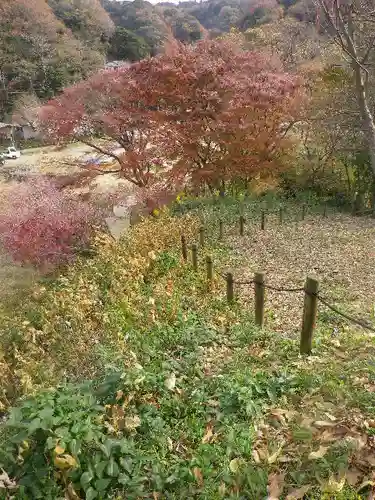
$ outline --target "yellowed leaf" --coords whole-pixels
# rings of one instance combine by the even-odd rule
[[[312,487],[309,485],[305,485],[300,488],[292,490],[288,495],[287,494],[286,500],[301,500],[309,490]]]
[[[252,456],[255,462],[255,463],[259,464],[261,462],[259,454],[256,449],[252,451]]]
[[[268,494],[268,499],[266,500],[277,500],[282,493],[284,486],[284,480],[285,474],[283,473],[273,473],[269,475],[268,480],[268,488],[267,486]]]
[[[231,460],[229,464],[229,468],[233,473],[237,473],[241,466],[243,462],[244,461],[240,458],[235,458]]]
[[[225,483],[221,483],[219,487],[219,495],[223,497],[226,493],[226,487]]]
[[[279,447],[273,454],[268,456],[267,461],[270,465],[271,464],[276,462],[278,458],[281,453],[282,449],[284,445],[284,440]]]
[[[56,455],[61,455],[65,452],[65,448],[62,447],[58,445],[56,446],[54,451]]]
[[[308,457],[310,461],[311,460],[314,460],[322,458],[326,453],[329,448],[324,446],[320,446],[318,450],[314,452],[311,452]]]
[[[331,476],[329,480],[327,485],[327,489],[331,492],[334,493],[342,491],[346,481],[346,478],[344,477],[339,480],[337,480],[333,477]]]
[[[203,486],[203,476],[201,471],[198,467],[194,467],[193,470],[193,474],[199,486]]]
[[[172,391],[175,389],[176,381],[176,377],[175,373],[172,373],[165,381],[165,387],[170,390]]]
[[[171,438],[169,437],[167,437],[168,448],[170,452],[171,451],[173,450],[173,442]]]
[[[129,416],[124,419],[124,427],[129,430],[133,430],[140,426],[141,424],[141,420],[139,416],[137,415],[132,415],[134,416]]]
[[[210,442],[213,436],[213,426],[212,422],[209,422],[206,427],[204,436],[203,436],[202,440],[202,444],[206,444]]]
[[[54,459],[54,463],[57,468],[63,470],[72,468],[76,468],[78,465],[76,460],[72,456],[68,454],[63,454],[65,455],[55,456]]]

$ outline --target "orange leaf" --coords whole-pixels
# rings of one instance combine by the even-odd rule
[[[283,473],[273,473],[269,475],[268,493],[269,495],[267,500],[277,500],[282,493],[284,486],[284,480],[285,474]]]
[[[193,474],[199,486],[202,487],[203,485],[203,477],[202,473],[200,469],[196,467],[194,467],[193,470]]]
[[[203,436],[202,440],[202,444],[205,444],[210,442],[212,438],[213,434],[213,426],[212,422],[209,422],[206,427],[204,436]]]

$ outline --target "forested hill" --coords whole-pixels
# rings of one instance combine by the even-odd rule
[[[42,101],[57,94],[65,87],[88,76],[92,72],[103,67],[106,61],[128,60],[135,61],[161,52],[166,41],[174,38],[189,44],[205,37],[213,38],[234,28],[244,31],[264,25],[270,25],[287,16],[303,22],[309,15],[309,0],[283,0],[281,4],[274,0],[215,0],[209,0],[202,2],[188,1],[177,4],[166,2],[155,5],[143,0],[125,1],[113,0],[0,0],[0,121],[10,121],[15,113],[19,117]]]

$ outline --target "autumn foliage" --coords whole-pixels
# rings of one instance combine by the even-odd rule
[[[171,189],[188,182],[198,185],[204,182],[213,187],[223,180],[248,179],[260,173],[275,168],[277,155],[287,146],[286,135],[297,114],[300,95],[300,82],[284,72],[277,61],[269,60],[262,54],[243,50],[238,40],[206,40],[190,46],[175,43],[164,55],[147,59],[118,70],[102,71],[88,80],[66,90],[62,96],[50,102],[41,112],[41,119],[47,133],[57,140],[79,139],[111,157],[115,163],[112,170],[139,187],[149,187],[161,183]]]
[[[79,249],[84,249],[89,244],[89,240],[92,235],[94,225],[99,223],[98,214],[93,208],[58,190],[48,181],[41,179],[37,179],[16,185],[3,193],[0,202],[0,243],[16,261],[24,264],[28,263],[44,271],[50,270],[59,265],[64,264],[71,260]]]

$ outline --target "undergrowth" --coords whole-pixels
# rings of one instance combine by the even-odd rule
[[[1,344],[2,402],[5,411],[18,397],[23,398],[11,411],[1,429],[0,474],[0,498],[87,499],[222,499],[301,498],[348,500],[368,497],[373,486],[375,419],[375,345],[372,339],[347,330],[337,337],[328,322],[321,321],[316,331],[313,355],[307,358],[299,356],[297,340],[255,328],[251,312],[238,301],[228,307],[221,278],[217,275],[209,287],[204,274],[204,254],[211,254],[218,266],[226,261],[229,249],[224,243],[207,244],[201,253],[200,272],[194,273],[189,263],[183,263],[180,256],[180,235],[182,230],[191,243],[197,236],[200,214],[147,220],[133,228],[128,238],[117,244],[102,238],[97,242],[97,256],[78,263],[57,281],[37,290],[13,318],[3,311]]]

